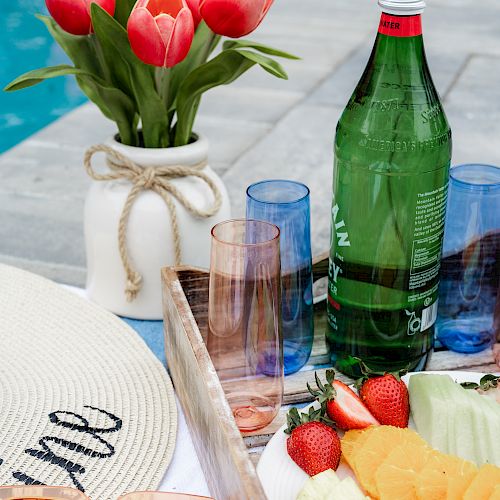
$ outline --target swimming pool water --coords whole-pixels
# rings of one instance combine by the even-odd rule
[[[0,23],[0,87],[2,88],[17,76],[27,71],[45,66],[68,63],[68,59],[58,45],[54,42],[41,21],[34,17],[35,13],[46,13],[44,0],[2,0]],[[87,100],[72,77],[60,77],[46,81],[36,86],[15,92],[5,92],[0,89],[0,152],[4,151]]]

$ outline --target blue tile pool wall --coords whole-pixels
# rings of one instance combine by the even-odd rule
[[[0,85],[2,89],[13,79],[24,72],[41,67],[69,63],[68,59],[60,47],[54,42],[42,22],[35,17],[36,12],[46,14],[45,4],[43,0],[1,0],[0,33]],[[27,137],[72,109],[83,103],[86,99],[72,77],[60,77],[48,80],[34,87],[8,93],[0,90],[0,153],[8,149]]]

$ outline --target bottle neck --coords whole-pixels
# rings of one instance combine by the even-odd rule
[[[388,70],[388,65],[398,65],[407,69],[419,72],[421,68],[426,67],[424,47],[422,33],[421,15],[402,16],[390,14],[383,12],[381,16],[379,27],[373,50],[369,62],[369,66],[373,64],[381,69],[382,72]]]
[[[421,16],[420,14],[407,16],[402,16],[390,14],[382,12],[379,26],[378,33],[392,37],[403,38],[418,36],[422,36],[422,29]]]

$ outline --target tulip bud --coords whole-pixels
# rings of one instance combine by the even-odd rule
[[[138,0],[135,5],[130,15],[127,26],[128,35],[131,47],[138,58],[144,62],[155,66],[172,67],[182,61],[188,54],[194,35],[194,28],[193,17],[187,5],[185,0]]]
[[[191,11],[193,17],[194,25],[195,29],[196,29],[202,19],[199,9],[199,6],[200,0],[186,0],[187,4]]]
[[[272,4],[273,0],[200,0],[199,10],[202,17],[211,30],[220,35],[224,35],[233,38],[238,38],[246,35],[255,30],[261,22]]]
[[[87,35],[93,32],[91,20],[90,8],[92,3],[97,4],[112,16],[114,15],[115,7],[115,0],[46,0],[46,4],[48,11],[61,28],[67,32],[74,35]]]

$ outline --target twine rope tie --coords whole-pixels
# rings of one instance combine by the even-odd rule
[[[126,179],[132,183],[132,188],[128,195],[119,219],[118,242],[120,255],[126,275],[126,285],[125,292],[128,303],[133,301],[141,290],[143,279],[141,274],[135,270],[127,248],[127,226],[131,209],[141,191],[150,190],[158,194],[164,201],[168,209],[171,221],[175,258],[175,265],[181,265],[181,247],[180,236],[174,198],[195,217],[206,218],[213,216],[218,212],[222,204],[222,196],[217,184],[202,170],[208,163],[203,161],[193,165],[163,165],[143,166],[109,146],[102,144],[90,147],[86,152],[84,158],[84,165],[87,173],[94,181],[108,181]],[[196,177],[205,182],[210,189],[214,198],[212,206],[206,210],[199,209],[170,181],[174,179],[188,176]],[[98,152],[106,153],[106,164],[111,172],[102,174],[95,171],[92,165],[92,158]]]

